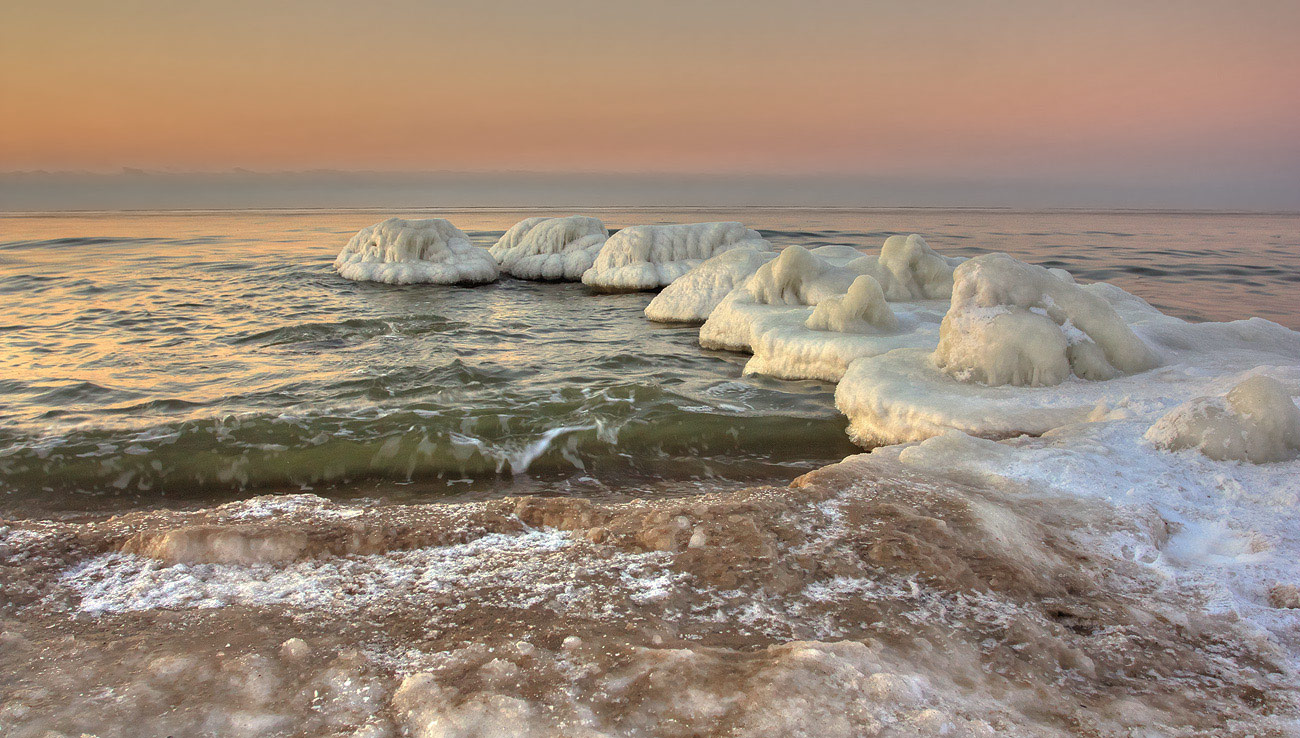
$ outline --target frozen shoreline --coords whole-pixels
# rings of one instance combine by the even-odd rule
[[[1132,294],[994,254],[966,260],[938,255],[919,236],[891,238],[878,257],[835,245],[770,254],[752,241],[720,254],[648,237],[628,254],[638,273],[683,272],[646,310],[658,320],[703,321],[701,345],[754,353],[746,372],[838,382],[837,401],[858,440],[886,445],[804,475],[791,485],[630,502],[535,497],[452,504],[337,504],[309,494],[259,498],[186,512],[132,512],[105,519],[0,521],[0,653],[13,667],[0,683],[0,727],[17,735],[75,734],[546,735],[1127,735],[1131,729],[1174,735],[1288,735],[1300,733],[1296,671],[1300,668],[1300,540],[1292,523],[1300,504],[1299,335],[1264,320],[1197,325],[1163,315]],[[567,230],[534,250],[565,249]]]
[[[27,522],[6,528],[4,656],[8,664],[0,724],[22,736],[95,730],[99,736],[168,734],[459,735],[639,735],[941,735],[1117,735],[1132,727],[1153,727],[1184,735],[1286,734],[1295,713],[1294,635],[1280,643],[1214,603],[1211,592],[1154,568],[1146,555],[1167,543],[1172,532],[1152,507],[1119,510],[1097,501],[923,473],[879,451],[807,474],[791,485],[673,500],[592,503],[578,499],[517,498],[459,505],[342,506],[310,495],[254,499],[190,513],[142,512],[90,523]]]

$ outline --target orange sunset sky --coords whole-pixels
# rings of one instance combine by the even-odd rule
[[[1300,164],[1300,3],[1294,0],[1054,2],[1011,0],[966,3],[803,0],[617,2],[612,0],[438,2],[89,0],[7,0],[0,11],[0,170],[115,170],[126,167],[188,171],[252,170],[540,171],[997,176],[1179,180],[1222,177],[1293,184]]]

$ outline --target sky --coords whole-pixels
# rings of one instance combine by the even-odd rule
[[[1104,190],[1109,185],[1148,192],[1188,193],[1232,205],[1300,206],[1300,3],[1293,0],[1135,0],[1070,3],[1029,0],[867,2],[863,0],[603,0],[351,1],[7,0],[0,9],[0,172],[35,170],[113,172],[126,168],[187,172],[328,170],[698,174],[987,182]]]

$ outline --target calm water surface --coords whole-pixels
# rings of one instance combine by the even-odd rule
[[[653,325],[641,316],[649,294],[594,296],[580,285],[504,281],[480,288],[357,284],[335,276],[331,261],[353,232],[388,215],[449,218],[485,247],[518,219],[545,211],[475,210],[116,213],[0,215],[0,489],[11,503],[64,511],[192,502],[306,488],[324,494],[462,498],[520,492],[598,496],[646,496],[787,479],[852,452],[829,385],[740,376],[743,357],[703,351],[696,345],[696,329]],[[960,256],[1001,250],[1031,262],[1068,269],[1082,280],[1110,280],[1173,314],[1199,321],[1261,316],[1300,329],[1300,216],[1187,213],[753,209],[736,211],[580,210],[603,218],[612,229],[638,223],[742,220],[780,246],[846,244],[872,251],[891,233],[921,232],[937,250]]]

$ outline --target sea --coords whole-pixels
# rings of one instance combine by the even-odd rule
[[[479,499],[524,493],[616,500],[673,496],[762,484],[778,484],[862,450],[848,442],[845,419],[833,408],[833,385],[742,375],[745,356],[700,349],[695,326],[652,324],[642,314],[652,294],[594,294],[581,284],[503,281],[478,287],[354,283],[336,276],[331,263],[353,232],[388,217],[446,217],[486,248],[514,223],[530,216],[584,214],[601,218],[611,230],[635,224],[736,220],[758,230],[776,246],[846,244],[873,254],[890,234],[920,233],[939,252],[960,257],[1002,251],[1029,262],[1067,269],[1081,281],[1107,280],[1188,321],[1220,321],[1259,316],[1300,330],[1300,214],[1269,213],[963,209],[655,208],[577,208],[560,210],[507,208],[163,211],[12,213],[0,215],[0,496],[8,516],[94,516],[144,508],[186,508],[266,494],[304,491],[327,497],[400,502]]]

